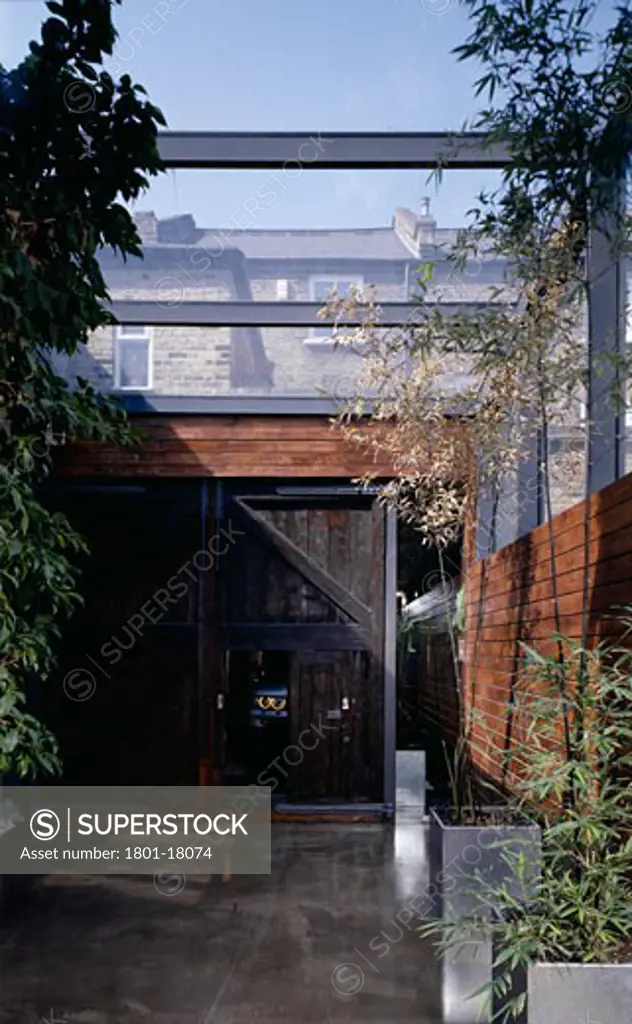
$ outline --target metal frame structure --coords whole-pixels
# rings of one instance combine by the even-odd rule
[[[154,396],[144,392],[122,392],[118,397],[127,412],[136,415],[222,415],[319,416],[334,416],[343,409],[344,401],[326,397],[295,395],[221,395],[199,396]]]
[[[589,265],[588,326],[589,364],[593,372],[589,374],[587,404],[588,430],[588,487],[590,494],[598,491],[625,473],[625,384],[622,373],[622,367],[626,352],[626,286],[624,257],[615,258],[612,251],[618,228],[625,214],[625,177],[623,172],[612,190],[613,209],[592,232],[589,241]]]
[[[397,683],[396,648],[397,616],[397,518],[395,510],[388,508],[385,517],[385,575],[384,582],[385,596],[384,651],[383,670],[384,688],[383,693],[384,767],[383,772],[384,802],[391,815],[394,815],[395,807],[396,779]]]
[[[324,170],[431,169],[439,164],[451,170],[502,169],[510,160],[503,145],[490,145],[484,136],[472,134],[458,136],[439,133],[250,133],[166,132],[159,135],[159,152],[166,166],[173,169],[236,170],[281,169],[287,173]],[[171,302],[156,295],[156,302],[112,302],[111,309],[120,324],[154,326],[315,327],[330,323],[318,317],[321,303],[277,301]],[[127,392],[121,397],[128,410],[134,414],[163,415],[251,415],[334,416],[341,405],[334,398],[287,395],[158,396]],[[592,289],[589,296],[590,368],[594,372],[598,358],[623,352],[625,328],[622,264],[612,257],[604,235],[595,234],[590,249]],[[384,801],[379,809],[390,816],[395,808],[397,520],[394,511],[388,510],[385,523],[385,612],[383,657]],[[608,388],[621,382],[610,374],[598,391],[593,381],[587,452],[593,490],[613,482],[622,472],[621,425],[605,395]],[[381,323],[386,327],[404,326],[420,315],[420,307],[410,302],[387,302],[381,305]],[[209,509],[208,481],[203,480],[200,492],[201,541],[206,539],[212,516],[222,515],[222,483],[218,480],[215,509]],[[543,520],[538,496],[522,504],[516,531],[524,534]],[[216,738],[208,684],[200,688],[201,717],[200,731],[209,730],[214,743]],[[529,481],[538,471],[540,454],[536,453],[518,469],[519,482]],[[210,658],[203,627],[199,627],[200,662],[205,672]],[[323,482],[311,489],[312,496],[337,495],[341,487]],[[490,509],[481,495],[479,506],[479,522],[489,519]],[[494,538],[477,551],[481,558],[498,546]],[[442,309],[462,312],[475,304],[456,304]],[[206,591],[201,594],[201,607],[211,608]],[[344,324],[350,326],[363,322],[349,318]]]
[[[481,133],[327,133],[316,131],[267,133],[245,132],[162,132],[158,138],[159,152],[166,166],[171,169],[242,170],[281,169],[288,173],[321,170],[432,169],[439,165],[448,170],[503,169],[510,160],[506,146],[492,142]],[[622,416],[613,412],[609,392],[613,386],[623,388],[614,370],[604,378],[603,358],[624,352],[625,328],[622,263],[612,257],[604,233],[595,233],[590,249],[592,286],[589,297],[589,362],[592,392],[591,414],[588,426],[588,460],[591,490],[599,490],[616,479],[623,472]],[[169,325],[311,327],[329,323],[317,317],[320,304],[303,302],[185,302],[160,304],[158,295],[156,302],[114,302],[111,309],[122,324]],[[290,396],[155,397],[127,392],[123,400],[129,411],[177,414],[249,413],[324,415],[337,411],[336,400]],[[381,306],[384,326],[405,325],[420,311],[412,303],[386,303]],[[526,532],[542,520],[542,512],[536,500],[521,510],[519,532]],[[519,475],[524,478],[533,472],[533,466],[523,466]],[[598,376],[601,382],[598,390],[594,382]],[[359,321],[343,321],[349,326]]]
[[[483,133],[329,133],[315,132],[159,132],[159,153],[165,165],[172,169],[281,169],[291,167],[321,169],[434,169],[440,160],[444,167],[466,169],[500,169],[507,164],[507,148],[499,143],[490,144]]]
[[[323,327],[337,323],[343,326],[360,326],[366,319],[361,310],[337,319],[320,317],[318,313],[323,307],[323,302],[297,301],[270,301],[240,300],[202,302],[198,301],[183,301],[173,305],[161,304],[159,294],[154,301],[139,300],[117,301],[112,303],[109,308],[121,325],[168,326],[201,326],[228,327],[246,326],[263,327]],[[424,314],[421,305],[409,302],[380,302],[380,326],[395,327],[420,321]],[[476,307],[501,308],[502,303],[439,303],[437,308],[444,315],[464,313]]]

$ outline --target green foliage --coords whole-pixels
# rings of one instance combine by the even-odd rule
[[[450,806],[443,809],[450,815],[451,823],[465,825],[481,824],[486,820],[487,814],[482,796],[481,788],[477,783],[477,774],[473,761],[473,754],[477,753],[485,755],[489,753],[480,743],[478,736],[486,736],[489,728],[484,716],[475,707],[460,707],[459,712],[459,730],[454,742],[441,741],[449,788]],[[506,810],[506,796],[490,782],[485,786],[491,800],[492,796],[499,805],[499,812],[501,816]]]
[[[500,912],[496,918],[446,924],[435,920],[422,927],[423,934],[438,936],[440,949],[462,945],[479,933],[491,940],[496,951],[496,978],[480,990],[498,998],[509,992],[515,969],[540,961],[559,963],[609,963],[628,958],[632,924],[632,802],[629,795],[632,776],[632,704],[630,700],[632,649],[600,645],[591,650],[563,637],[554,638],[564,645],[564,661],[526,647],[520,687],[514,702],[514,729],[520,737],[513,750],[512,763],[520,773],[516,811],[540,823],[542,830],[541,874],[532,886],[528,904],[521,903],[504,886],[496,888],[481,881],[481,898]],[[499,846],[514,876],[524,877],[525,861]],[[508,998],[497,1020],[510,1021],[519,1016],[517,997]],[[627,640],[632,633],[632,620],[623,617]]]
[[[26,711],[26,694],[46,680],[55,662],[54,647],[63,621],[80,602],[74,561],[85,545],[65,516],[51,510],[41,501],[42,487],[51,470],[55,448],[66,440],[93,439],[126,442],[131,439],[122,409],[80,379],[72,389],[56,370],[59,359],[72,356],[93,330],[115,322],[105,307],[108,295],[97,257],[100,249],[108,246],[121,253],[141,255],[140,240],[124,202],[135,198],[161,168],[156,142],[157,124],[165,124],[160,112],[143,98],[144,90],[124,75],[118,84],[102,69],[103,56],[111,54],[115,38],[110,0],[61,0],[47,4],[51,14],[25,60],[12,71],[0,67],[0,442],[0,771],[24,776],[58,769],[57,746],[47,728]]]
[[[447,773],[451,803],[450,809],[453,824],[460,824],[468,823],[476,812],[475,774],[471,761],[470,738],[470,731],[466,728],[458,736],[452,748],[442,739],[442,746]]]
[[[632,15],[625,1],[609,11],[611,25],[600,33],[594,24],[602,6],[598,0],[500,0],[461,0],[470,15],[472,31],[468,39],[454,51],[460,60],[475,60],[485,69],[477,83],[477,92],[489,101],[471,127],[490,133],[490,142],[503,141],[515,158],[503,175],[510,187],[498,216],[507,232],[521,234],[526,219],[546,234],[562,217],[585,227],[611,205],[617,174],[625,165],[632,143],[632,101],[628,73],[632,58]],[[502,98],[501,105],[493,105],[495,94]]]
[[[431,544],[441,545],[458,537],[468,516],[474,516],[475,492],[488,494],[493,510],[488,523],[493,544],[509,498],[532,501],[515,474],[518,465],[540,442],[543,455],[534,489],[543,494],[548,519],[552,519],[553,491],[581,493],[589,469],[573,449],[550,454],[550,442],[558,431],[580,441],[594,415],[593,393],[610,390],[614,414],[621,406],[624,355],[590,353],[585,341],[587,299],[594,284],[592,228],[608,235],[613,257],[630,250],[630,217],[621,210],[622,174],[632,150],[632,88],[628,75],[632,54],[632,16],[627,3],[605,12],[611,27],[599,33],[604,7],[594,0],[462,0],[472,22],[472,33],[456,51],[459,59],[475,61],[482,70],[477,89],[486,105],[466,128],[482,131],[489,145],[503,143],[509,158],[497,188],[482,191],[449,256],[451,273],[445,289],[426,263],[417,267],[418,307],[406,325],[390,331],[381,326],[378,298],[365,288],[360,327],[345,330],[342,315],[357,313],[358,299],[329,302],[328,313],[339,323],[337,341],[364,356],[357,393],[338,417],[348,436],[364,447],[386,455],[398,474],[380,489],[383,498]],[[445,314],[441,301],[451,301],[449,282],[470,278],[490,260],[504,260],[507,270],[503,285],[487,288],[488,303]],[[434,174],[439,181],[454,152],[472,145],[458,133]],[[388,423],[388,431],[367,431],[363,417],[369,413],[378,426]],[[611,371],[611,385],[593,383],[599,369]],[[445,431],[445,423],[458,417],[467,430]]]
[[[581,320],[593,282],[590,236],[593,227],[608,234],[613,259],[630,250],[630,219],[618,205],[622,174],[632,149],[632,92],[628,75],[632,56],[632,15],[626,2],[609,11],[611,26],[600,34],[594,25],[604,6],[590,0],[462,0],[472,19],[472,34],[456,52],[461,60],[475,60],[483,68],[477,91],[489,104],[469,127],[487,132],[489,143],[503,142],[510,154],[500,190],[479,196],[470,227],[460,234],[454,255],[456,266],[463,269],[473,253],[506,254],[515,270],[519,314],[465,315],[446,335],[444,323],[436,316],[423,340],[431,347],[443,330],[451,352],[474,353],[473,373],[491,386],[483,397],[499,395],[508,417],[492,421],[488,447],[478,444],[491,494],[507,463],[502,428],[518,453],[531,429],[544,439],[543,479],[548,521],[552,521],[551,482],[554,477],[546,440],[553,425],[569,422],[570,400],[585,397],[587,425],[591,419],[594,382],[590,380]],[[423,924],[422,933],[437,938],[440,951],[491,938],[497,952],[494,981],[480,990],[506,999],[495,1020],[514,1021],[523,1008],[525,995],[509,996],[517,969],[538,961],[606,963],[629,957],[632,932],[632,707],[630,703],[631,650],[577,644],[558,635],[555,655],[527,648],[512,711],[512,744],[506,768],[520,773],[515,811],[538,821],[542,827],[541,872],[527,904],[516,899],[506,887],[493,889],[481,879],[478,894],[500,912],[500,917]],[[499,850],[519,880],[526,880],[527,860],[506,848]],[[559,618],[556,558],[552,539],[550,553],[555,615]],[[500,387],[504,365],[510,389]]]
[[[539,959],[567,962],[608,962],[616,959],[620,946],[632,936],[632,803],[629,796],[632,774],[632,705],[630,701],[630,679],[632,675],[632,650],[602,644],[591,650],[564,638],[559,638],[565,647],[565,662],[527,648],[524,680],[516,702],[516,715],[523,738],[515,747],[514,761],[522,766],[518,786],[521,804],[541,821],[543,832],[543,867],[541,883],[534,893],[534,906],[515,915],[505,938],[533,942]],[[631,621],[625,617],[626,639],[630,637]],[[570,750],[567,754],[564,731],[567,724]]]
[[[599,5],[588,0],[497,0],[462,0],[472,17],[472,34],[456,52],[461,59],[478,61],[484,69],[477,88],[490,102],[470,127],[485,131],[491,143],[503,141],[511,155],[500,191],[480,196],[472,227],[459,238],[455,262],[462,266],[474,245],[510,254],[525,288],[525,343],[508,332],[506,342],[490,328],[469,335],[490,372],[500,358],[520,364],[521,382],[533,379],[531,406],[536,412],[537,428],[546,438],[560,397],[575,394],[582,383],[584,354],[571,342],[576,329],[566,311],[581,310],[592,284],[589,244],[590,229],[607,226],[613,259],[629,249],[629,219],[615,208],[621,175],[632,146],[632,92],[626,76],[632,54],[632,15],[626,3],[610,12],[611,27],[599,35],[593,21]],[[632,656],[627,649],[589,648],[558,636],[555,657],[528,648],[513,711],[511,764],[520,773],[517,808],[542,824],[542,871],[527,907],[506,890],[480,889],[489,902],[503,911],[502,921],[428,925],[426,933],[440,934],[442,948],[461,944],[488,930],[500,950],[494,991],[507,990],[515,968],[540,960],[563,962],[608,962],[617,959],[632,932],[632,813],[629,794],[632,724],[629,696]],[[548,514],[551,519],[550,468],[547,458],[543,467]],[[519,1000],[509,1000],[500,1019],[515,1019],[519,1010]],[[516,875],[522,875],[527,865],[506,851]],[[587,378],[587,418],[591,417],[591,387]],[[554,579],[557,571],[552,548],[551,569]],[[463,324],[463,342],[467,344],[467,323]]]

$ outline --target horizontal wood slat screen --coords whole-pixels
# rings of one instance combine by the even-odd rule
[[[141,436],[141,444],[126,448],[94,442],[73,444],[60,453],[57,468],[63,476],[86,477],[140,476],[161,477],[330,477],[355,478],[369,471],[392,476],[392,469],[386,464],[380,464],[357,444],[344,438],[340,427],[325,416],[190,415],[130,418]]]
[[[632,605],[632,473],[592,497],[555,517],[551,525],[545,524],[484,560],[463,559],[466,590],[466,627],[462,647],[465,707],[476,709],[473,747],[474,759],[483,774],[510,788],[520,767],[515,761],[503,776],[503,754],[521,734],[521,722],[509,703],[518,679],[522,642],[533,644],[544,654],[555,654],[556,648],[552,635],[556,629],[550,535],[552,529],[555,552],[555,575],[562,633],[578,641],[582,636],[584,565],[589,566],[586,595],[589,645],[605,640],[619,641],[623,628],[615,616],[622,612],[617,606]],[[433,696],[433,718],[439,718],[447,735],[454,735],[454,686],[448,678],[440,707]],[[586,545],[586,520],[590,522],[590,538]]]

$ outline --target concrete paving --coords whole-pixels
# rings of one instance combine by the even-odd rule
[[[185,879],[119,876],[48,877],[42,880],[16,919],[0,927],[0,1021],[4,1024],[205,1024],[316,1024],[443,1024],[441,971],[432,949],[416,935],[407,904],[426,890],[428,874],[424,825],[401,819],[396,829],[387,825],[274,825],[273,830],[273,870],[271,876],[192,876]]]

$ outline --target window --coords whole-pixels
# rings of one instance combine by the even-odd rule
[[[115,388],[119,390],[146,390],[152,388],[152,335],[151,328],[137,325],[121,325],[116,328],[114,360],[115,380]]]
[[[119,338],[128,339],[145,339],[149,337],[151,329],[142,325],[132,324],[130,325],[118,325],[116,329]]]
[[[343,277],[325,277],[315,276],[310,279],[310,300],[319,302],[324,306],[335,288],[342,299],[350,295],[352,287],[361,288],[364,282],[362,276],[357,275]],[[332,345],[332,331],[330,326],[323,325],[313,328],[309,338],[305,339],[305,344],[320,345]]]

